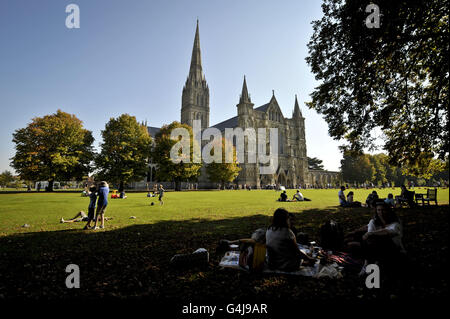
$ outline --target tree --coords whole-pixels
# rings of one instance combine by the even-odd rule
[[[375,169],[368,157],[366,154],[354,156],[351,152],[344,152],[343,160],[342,158],[341,163],[341,169],[344,181],[349,182],[363,183],[367,182],[372,181],[375,173]]]
[[[385,167],[389,164],[385,161],[386,159],[386,155],[381,153],[382,154],[368,155],[367,155],[371,163],[374,168],[375,172],[372,180],[376,186],[377,185],[383,184],[387,182],[386,173],[387,168]]]
[[[11,183],[15,181],[15,178],[11,172],[7,170],[4,170],[0,175],[0,186],[5,187],[6,187]]]
[[[445,159],[449,149],[448,102],[449,74],[448,1],[436,0],[418,0],[402,1],[380,0],[376,2],[381,12],[380,28],[368,28],[365,23],[368,15],[364,10],[371,1],[351,0],[324,0],[322,7],[324,15],[321,19],[313,22],[314,33],[308,45],[309,55],[306,59],[320,84],[311,95],[312,101],[307,105],[323,115],[329,126],[329,134],[336,139],[344,139],[349,143],[342,148],[360,153],[364,148],[373,149],[375,129],[383,131],[385,142],[383,148],[387,151],[391,163],[408,169],[409,173],[419,176],[427,173],[435,158]]]
[[[241,170],[238,164],[237,159],[236,150],[234,146],[232,147],[233,157],[232,163],[226,163],[226,156],[225,147],[226,139],[222,137],[221,144],[223,145],[215,145],[211,154],[213,157],[215,149],[221,147],[222,149],[222,161],[219,163],[214,162],[206,165],[206,172],[208,175],[210,180],[214,182],[218,182],[221,184],[221,188],[225,188],[225,183],[234,181],[234,180],[238,175]]]
[[[83,128],[82,122],[74,115],[58,110],[55,114],[47,115],[43,117],[35,117],[27,127],[16,130],[13,134],[13,141],[15,144],[16,153],[12,159],[11,165],[16,171],[22,179],[31,181],[44,180],[48,180],[49,184],[48,188],[49,192],[53,190],[53,182],[57,179],[67,180],[75,178],[80,179],[92,170],[91,163],[93,159],[94,155],[92,144],[94,140],[91,132]]]
[[[315,157],[313,158],[307,157],[308,164],[308,168],[311,170],[324,170],[324,167],[322,163],[323,161]]]
[[[105,124],[105,129],[101,132],[103,140],[101,147],[101,151],[95,159],[96,166],[99,170],[97,176],[102,179],[119,184],[119,192],[123,191],[125,183],[143,179],[148,170],[148,161],[151,155],[151,144],[152,140],[147,130],[147,127],[138,123],[135,117],[127,114],[123,114],[117,118],[110,118],[109,122]]]
[[[156,178],[160,181],[171,181],[175,182],[175,190],[181,190],[181,182],[184,181],[195,180],[200,175],[201,163],[196,163],[196,159],[194,157],[194,146],[195,142],[193,138],[193,133],[192,128],[188,125],[175,121],[168,125],[164,125],[156,135],[155,138],[155,146],[152,152],[152,161],[159,166],[156,172]],[[189,143],[189,150],[188,157],[176,164],[171,158],[170,153],[173,146],[180,140],[171,139],[171,134],[172,130],[177,128],[185,128],[189,133],[190,140]]]
[[[437,182],[441,183],[441,184],[443,187],[446,183],[448,186],[449,178],[449,159],[447,158],[443,164],[444,165],[443,169],[439,172],[435,173],[431,178],[432,183],[437,184]]]

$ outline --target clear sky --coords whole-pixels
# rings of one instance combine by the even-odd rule
[[[180,119],[182,88],[188,74],[197,17],[199,21],[203,68],[210,90],[210,125],[237,115],[237,106],[245,73],[250,94],[255,107],[268,103],[273,91],[285,116],[291,118],[296,94],[306,123],[307,156],[323,159],[326,170],[339,170],[341,155],[338,149],[338,142],[329,138],[327,124],[316,112],[307,108],[303,103],[310,100],[309,95],[317,84],[305,60],[308,42],[312,34],[311,21],[322,17],[319,0],[269,0],[75,0],[0,0],[0,170],[9,169],[10,158],[15,154],[11,136],[15,129],[25,127],[33,117],[53,113],[58,109],[74,114],[83,121],[85,127],[93,132],[96,148],[101,141],[100,133],[108,119],[127,112],[152,126],[160,126]],[[72,2],[80,7],[80,29],[68,29],[65,25],[66,15],[65,8]]]

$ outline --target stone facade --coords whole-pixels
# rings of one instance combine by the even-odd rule
[[[327,187],[325,181],[335,185],[339,172],[313,171],[308,171],[307,152],[305,134],[305,119],[302,115],[296,95],[294,102],[292,117],[288,118],[284,116],[273,92],[269,102],[261,106],[254,108],[248,90],[245,75],[242,90],[237,107],[237,116],[212,126],[218,129],[224,134],[225,128],[254,128],[256,132],[258,128],[278,128],[278,165],[274,174],[267,174],[261,175],[259,171],[259,163],[240,163],[241,171],[233,184],[246,185],[255,188],[265,187],[267,185],[282,185],[289,188],[298,187]],[[201,126],[202,130],[209,127],[209,117],[210,113],[209,100],[209,88],[202,69],[200,47],[199,26],[197,22],[189,74],[182,91],[181,116],[181,123],[192,126],[194,120],[201,120]],[[216,186],[209,182],[204,167],[197,186],[204,189]],[[153,163],[147,181],[152,182],[155,168]],[[159,129],[154,127],[148,127],[149,132],[153,137]]]
[[[295,187],[299,185],[305,186],[309,184],[308,177],[308,167],[306,149],[304,118],[301,113],[298,103],[297,97],[295,97],[294,110],[291,118],[284,117],[274,93],[268,103],[256,108],[255,109],[249,94],[245,76],[242,91],[237,108],[237,116],[215,125],[214,127],[224,132],[226,128],[232,128],[239,127],[243,129],[253,128],[256,132],[258,128],[278,128],[278,165],[274,174],[260,174],[259,163],[245,163],[240,164],[242,169],[236,181],[239,184],[244,184],[258,188],[268,185],[278,184],[289,187]]]

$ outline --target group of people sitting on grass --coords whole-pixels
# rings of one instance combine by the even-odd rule
[[[280,195],[280,196],[278,199],[278,201],[284,202],[303,201],[311,201],[311,199],[309,199],[303,196],[303,195],[298,189],[296,192],[293,196],[291,200],[288,199],[288,196],[285,189]]]
[[[375,211],[373,216],[367,224],[347,234],[341,250],[364,260],[361,272],[365,272],[365,266],[369,264],[374,263],[392,266],[399,265],[406,255],[406,252],[402,243],[402,228],[399,220],[392,207],[384,202],[377,202],[375,205]],[[279,208],[274,211],[271,224],[266,231],[259,229],[252,235],[252,238],[232,241],[221,240],[221,243],[232,244],[241,244],[245,245],[252,244],[265,244],[267,251],[267,260],[269,269],[289,272],[293,272],[299,270],[301,266],[311,266],[316,263],[316,259],[300,250],[297,242],[302,242],[304,233],[296,233],[296,230],[292,223],[293,215],[283,208]]]
[[[109,186],[107,182],[103,181],[96,186],[94,185],[89,188],[89,192],[90,202],[88,208],[88,215],[83,211],[78,212],[76,216],[69,220],[65,220],[62,217],[60,221],[62,223],[83,222],[82,221],[88,222],[83,229],[85,230],[90,229],[103,229],[105,220],[110,220],[113,218],[104,216],[108,202]],[[101,221],[100,226],[97,225],[100,219]],[[95,222],[93,226],[91,226],[91,222]]]
[[[396,204],[400,204],[403,202],[407,202],[411,208],[412,206],[413,208],[414,202],[409,193],[412,192],[408,191],[404,185],[401,186],[402,191],[399,197],[398,195],[395,200],[393,194],[389,193],[386,199],[380,199],[379,195],[375,190],[370,193],[367,198],[364,205],[358,201],[354,201],[354,192],[350,191],[346,197],[344,192],[346,188],[342,185],[339,192],[338,191],[339,205],[342,207],[363,207],[375,208],[377,202],[382,200],[388,205],[392,207],[396,207]]]

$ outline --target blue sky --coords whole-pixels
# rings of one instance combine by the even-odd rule
[[[317,84],[306,63],[307,45],[312,33],[311,21],[321,17],[321,1],[213,0],[146,0],[75,0],[71,1],[57,0],[1,0],[0,5],[0,99],[0,170],[10,169],[8,160],[15,154],[11,134],[17,129],[26,126],[33,117],[53,113],[58,109],[74,114],[83,121],[85,127],[93,132],[96,147],[101,141],[101,131],[108,119],[127,112],[152,126],[160,126],[180,119],[181,91],[188,74],[197,17],[199,19],[203,69],[210,89],[210,124],[213,125],[235,115],[244,74],[247,78],[248,89],[255,107],[269,102],[273,89],[285,117],[292,117],[295,93],[297,94],[303,115],[306,119],[307,156],[323,159],[326,169],[339,170],[341,156],[337,142],[329,138],[327,124],[315,111],[307,109],[304,103],[310,100],[309,95]],[[72,2],[80,7],[80,29],[67,29],[65,8]]]

